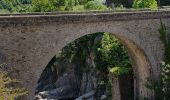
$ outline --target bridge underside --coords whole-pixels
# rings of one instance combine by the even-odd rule
[[[139,13],[133,15],[133,13],[127,13],[127,16],[130,16],[129,21],[123,12],[124,16],[120,14],[121,18],[125,18],[125,19],[120,20],[112,18],[112,16],[118,16],[119,14],[115,15],[113,14],[80,14],[74,15],[74,14],[58,16],[50,15],[46,18],[45,16],[36,16],[28,17],[25,15],[17,17],[9,17],[7,16],[0,18],[0,63],[7,63],[7,71],[10,72],[11,76],[16,78],[22,81],[20,85],[28,89],[29,95],[23,100],[31,100],[33,99],[37,82],[41,74],[45,67],[53,56],[59,53],[60,49],[76,39],[85,35],[98,32],[108,32],[113,34],[120,39],[120,40],[128,50],[129,54],[131,57],[133,63],[134,73],[137,76],[135,80],[135,94],[138,99],[147,98],[150,100],[154,100],[154,91],[151,90],[145,87],[145,83],[147,82],[147,78],[154,81],[159,80],[160,72],[160,62],[163,57],[163,46],[159,38],[159,34],[158,29],[160,26],[160,17],[155,17],[153,12],[154,17],[148,18],[142,18],[136,19],[140,16],[144,16],[146,17],[145,13]],[[163,22],[167,25],[165,26],[170,27],[170,18],[163,18]],[[167,28],[167,32],[170,32],[169,28]],[[79,19],[73,19],[77,17]],[[69,21],[66,19],[70,19]]]

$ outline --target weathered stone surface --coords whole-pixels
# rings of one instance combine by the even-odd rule
[[[120,87],[119,82],[119,78],[113,76],[112,80],[111,78],[112,82],[112,98],[113,96],[112,100],[121,100]]]
[[[127,48],[131,57],[134,67],[134,71],[136,78],[136,86],[135,93],[137,97],[146,97],[150,99],[150,100],[154,100],[154,92],[146,88],[144,84],[145,84],[147,78],[154,80],[159,80],[160,74],[160,62],[163,57],[163,46],[159,38],[160,36],[158,30],[160,23],[160,18],[162,18],[167,27],[170,27],[170,15],[170,11],[142,11],[138,12],[113,12],[89,13],[57,14],[41,14],[17,15],[7,16],[9,15],[0,16],[0,54],[3,53],[3,58],[0,62],[7,64],[7,68],[11,75],[12,76],[21,80],[21,86],[22,86],[28,89],[29,93],[23,100],[32,100],[34,96],[36,85],[41,73],[45,67],[54,55],[59,53],[60,49],[69,43],[76,39],[80,37],[91,33],[100,32],[109,32],[113,34],[120,39],[120,40]],[[170,34],[170,28],[166,31]]]

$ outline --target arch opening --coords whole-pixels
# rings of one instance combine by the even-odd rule
[[[97,87],[100,86],[96,84],[104,84],[101,82],[110,81],[111,83],[111,89],[112,87],[111,94],[112,96],[110,100],[128,100],[127,97],[131,100],[138,100],[142,98],[149,98],[147,99],[153,98],[152,96],[153,92],[145,87],[146,78],[151,78],[150,65],[144,53],[136,44],[124,37],[120,36],[113,36],[116,37],[123,45],[123,49],[124,47],[127,49],[129,60],[130,58],[130,65],[126,65],[132,67],[132,70],[122,74],[122,76],[121,75],[117,77],[116,75],[120,73],[114,73],[110,74],[111,69],[110,68],[114,67],[118,67],[118,68],[122,65],[120,64],[119,64],[111,66],[104,68],[105,69],[100,68],[96,70],[95,68],[96,66],[100,66],[101,68],[101,62],[96,65],[95,60],[95,58],[97,54],[95,54],[93,49],[96,48],[92,46],[97,45],[99,45],[95,42],[101,41],[100,42],[104,39],[103,38],[102,34],[104,34],[104,32],[99,32],[101,33],[96,33],[84,36],[67,45],[62,51],[60,57],[54,56],[50,61],[42,73],[40,78],[39,79],[36,91],[36,95],[48,97],[55,98],[56,93],[60,90],[63,93],[60,93],[59,100],[73,100],[77,98],[80,98],[85,95],[91,95],[95,96],[101,94],[100,95],[99,97],[95,97],[96,99],[97,100],[101,100],[102,97],[108,100],[108,94],[105,93],[109,91],[106,89],[106,84],[104,87]],[[73,46],[78,45],[79,45],[78,42],[79,42],[84,45],[79,47],[81,47],[79,51],[75,51],[81,54],[81,55],[77,57],[73,57],[76,55],[64,55],[64,51],[65,52],[72,54],[76,53],[75,52]],[[105,88],[101,91],[104,93],[99,93],[97,92],[97,88]],[[86,51],[82,51],[82,47],[86,47],[88,44],[88,47]],[[88,53],[87,57],[83,58],[86,55],[82,53],[87,53],[88,51]],[[108,45],[107,46],[103,48],[103,49],[107,51],[106,49]],[[97,79],[94,77],[98,77],[103,79]],[[67,91],[64,91],[65,87],[67,88]],[[91,41],[87,40],[86,41],[87,38],[92,40]],[[64,97],[63,97],[66,93],[68,95]],[[104,51],[102,52],[97,52],[100,53],[105,53]],[[80,39],[81,40],[82,39],[83,41],[77,41]],[[98,58],[102,55],[99,54]],[[122,55],[119,55],[120,59]],[[127,74],[128,72],[128,75],[123,75],[123,74]],[[111,57],[109,60],[114,58]],[[123,62],[120,61],[115,63]],[[71,86],[73,87],[69,87],[68,84]],[[109,38],[107,37],[107,35],[105,39]],[[106,54],[108,58],[109,55]],[[85,61],[80,61],[83,59]],[[106,70],[109,72],[104,72]],[[102,48],[97,48],[97,49],[101,49]],[[89,81],[93,81],[94,82],[89,82]],[[119,52],[120,53],[118,49],[117,52]],[[111,64],[114,62],[110,62]],[[64,60],[63,55],[65,58]],[[69,46],[72,45],[72,47]],[[104,42],[107,40],[103,41]],[[120,70],[115,70],[118,71]],[[99,80],[100,82],[97,81]]]

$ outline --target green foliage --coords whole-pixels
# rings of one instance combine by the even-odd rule
[[[165,63],[170,63],[170,40],[167,39],[166,34],[166,28],[165,24],[162,23],[162,20],[161,23],[159,30],[160,35],[160,39],[161,39],[164,45],[165,49],[165,55],[164,53],[165,57]]]
[[[127,52],[122,44],[115,37],[108,33],[102,33],[97,33],[84,36],[67,45],[67,46],[62,49],[61,53],[61,57],[66,60],[67,60],[76,65],[75,72],[76,70],[76,74],[81,80],[83,72],[89,72],[90,68],[88,64],[87,65],[87,60],[93,60],[95,69],[101,72],[103,80],[107,87],[106,86],[107,94],[108,98],[106,99],[110,100],[112,99],[111,86],[107,76],[113,74],[114,74],[117,76],[130,74],[130,72],[132,69],[132,67]],[[119,66],[121,67],[116,67]]]
[[[87,2],[92,1],[94,0],[78,0],[79,4],[81,5],[85,5]]]
[[[5,9],[1,9],[3,10],[0,10],[0,13],[3,13],[1,14],[6,13],[11,13],[7,10]]]
[[[26,5],[22,4],[22,1],[18,0],[1,0],[0,3],[0,9],[5,9],[10,12],[25,12],[29,11],[30,7],[29,5],[25,4]]]
[[[162,75],[161,73],[162,77],[163,91],[163,97],[164,99],[162,100],[169,100],[170,98],[170,64],[167,64],[163,63],[162,66]]]
[[[126,9],[122,6],[124,5],[120,5],[116,7],[116,10],[121,10]]]
[[[84,11],[85,10],[84,5],[76,5],[78,6],[73,6],[73,11]]]
[[[77,0],[33,0],[32,3],[33,11],[38,12],[43,12],[58,11],[66,11],[75,10],[75,5],[76,7],[79,3],[79,1]]]
[[[129,57],[126,50],[122,44],[113,36],[109,35],[111,34],[105,33],[103,35],[102,41],[99,43],[98,44],[96,51],[96,59],[95,59],[97,63],[96,64],[98,68],[98,69],[103,70],[108,70],[108,68],[113,68],[115,66],[119,66],[129,68],[131,67],[131,64],[129,60]]]
[[[22,4],[31,4],[32,0],[20,0]]]
[[[11,79],[6,72],[4,72],[0,71],[0,100],[13,100],[19,97],[27,94],[27,91],[23,88],[15,88],[11,86],[14,85],[14,84],[19,82],[15,79]],[[0,67],[2,66],[1,64]]]
[[[163,91],[162,99],[165,100],[170,100],[170,40],[167,39],[166,34],[167,36],[166,32],[166,28],[165,24],[162,23],[162,19],[160,22],[161,22],[160,29],[159,27],[160,38],[164,45],[165,49],[165,62],[162,62],[162,71],[161,75],[162,81],[162,93]]]
[[[58,2],[55,2],[58,0],[32,0],[32,5],[34,13],[35,12],[46,12],[53,11],[57,10],[57,7],[54,5]]]
[[[101,0],[1,0],[0,3],[0,10],[4,12],[12,12],[10,13],[17,12],[43,12],[60,11],[84,11],[84,9],[89,10],[107,10],[107,7],[104,5],[103,4]]]
[[[75,70],[77,75],[81,78],[84,70],[86,70],[86,67],[88,70],[87,66],[88,67],[86,63],[86,60],[93,48],[94,42],[95,37],[101,34],[102,33],[98,33],[98,34],[87,35],[80,38],[69,44],[65,47],[62,49],[61,53],[61,57],[75,64],[76,66]]]
[[[133,4],[133,8],[146,8],[157,9],[158,8],[157,1],[155,0],[134,0]]]
[[[80,57],[77,59],[85,60],[89,52],[92,48],[93,46],[93,42],[96,36],[102,33],[97,34],[96,32],[96,34],[88,35],[82,37],[69,44],[63,48],[61,52],[61,56],[66,59],[69,59],[74,58],[70,61],[74,62],[75,57]]]
[[[79,66],[85,68],[85,63],[86,59],[89,54],[89,52],[93,51],[95,59],[94,60],[96,67],[96,68],[105,73],[107,73],[110,71],[107,69],[117,66],[122,66],[119,68],[124,68],[119,70],[121,70],[121,72],[126,70],[127,69],[131,70],[131,62],[129,61],[129,57],[123,45],[113,36],[108,33],[95,33],[97,34],[88,35],[76,40],[68,45],[62,49],[61,56],[66,59],[67,59],[71,62],[75,62],[75,63],[79,62]],[[101,37],[101,40],[96,41],[96,38],[98,38]],[[81,67],[77,67],[79,68]],[[81,69],[77,69],[79,70]],[[80,72],[82,71],[78,71]]]
[[[69,3],[66,5],[66,9],[64,10],[72,11],[74,6],[78,5],[79,4],[78,0],[65,0]]]
[[[162,62],[161,65],[161,81],[156,81],[156,82],[151,80],[147,80],[146,84],[144,85],[148,88],[154,90],[156,95],[155,95],[158,100],[170,100],[170,42],[167,38],[166,29],[165,23],[164,25],[161,19],[160,22],[160,28],[158,30],[160,34],[160,38],[164,45],[165,51],[165,62]]]
[[[85,9],[90,10],[107,10],[108,9],[105,5],[101,4],[103,3],[99,1],[101,0],[93,0],[95,1],[90,1],[86,4],[85,5]]]
[[[117,76],[129,74],[129,73],[131,69],[130,68],[122,67],[114,67],[110,69],[110,72]]]

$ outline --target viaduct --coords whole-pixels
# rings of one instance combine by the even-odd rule
[[[34,95],[38,80],[43,70],[51,59],[58,54],[61,49],[69,43],[82,36],[98,32],[108,32],[116,36],[123,44],[127,49],[130,56],[132,60],[135,77],[135,95],[138,100],[145,97],[151,100],[155,100],[154,95],[155,95],[154,91],[149,89],[145,86],[147,79],[151,80],[156,81],[160,79],[160,63],[163,59],[164,55],[164,48],[162,43],[160,39],[160,35],[158,30],[160,26],[160,19],[162,19],[162,22],[166,25],[167,29],[167,33],[170,34],[170,11],[158,10],[160,11],[141,11],[119,12],[106,11],[104,12],[81,12],[59,13],[39,13],[17,14],[1,14],[0,17],[0,63],[6,63],[5,69],[10,73],[11,77],[19,79],[21,81],[20,86],[24,87],[28,90],[29,94],[23,100],[33,100]]]

